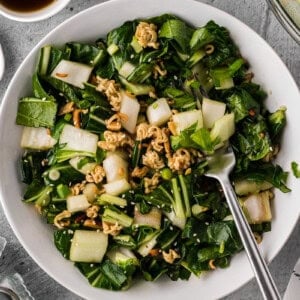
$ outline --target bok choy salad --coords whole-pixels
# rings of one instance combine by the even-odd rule
[[[228,30],[211,21],[202,27],[195,28],[180,18],[168,14],[148,19],[139,19],[127,22],[93,43],[69,42],[61,47],[46,45],[41,49],[36,71],[32,77],[32,95],[19,100],[16,124],[24,126],[21,142],[24,153],[21,160],[23,182],[27,184],[23,201],[34,205],[47,222],[54,225],[54,243],[64,257],[73,262],[93,287],[115,290],[129,289],[135,277],[154,282],[164,274],[174,281],[179,279],[188,280],[191,274],[198,276],[205,271],[228,267],[232,256],[243,248],[220,186],[215,180],[205,177],[208,157],[221,147],[231,143],[238,161],[231,177],[240,204],[259,243],[264,232],[271,230],[273,187],[288,193],[286,184],[287,174],[274,161],[280,147],[280,138],[286,122],[285,107],[270,113],[264,104],[266,94],[257,83],[252,82],[253,76],[249,64],[231,38]]]

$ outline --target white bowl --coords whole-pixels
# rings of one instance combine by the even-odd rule
[[[71,0],[57,0],[42,9],[30,12],[22,12],[9,9],[5,6],[0,3],[0,12],[3,16],[16,21],[25,22],[33,22],[43,20],[48,18],[54,15],[63,9],[70,1]]]
[[[5,213],[16,235],[24,247],[34,260],[51,276],[65,287],[86,299],[125,300],[152,300],[160,297],[165,300],[190,299],[197,297],[204,299],[214,299],[222,297],[240,287],[254,276],[244,252],[240,253],[233,258],[229,268],[215,271],[197,278],[192,276],[189,281],[183,281],[173,282],[169,280],[163,280],[153,283],[139,281],[132,288],[127,291],[117,293],[91,287],[87,281],[71,263],[63,258],[54,246],[51,228],[39,217],[34,208],[21,202],[23,190],[17,166],[17,162],[21,154],[20,144],[21,128],[15,125],[18,99],[25,95],[30,95],[31,87],[31,77],[34,72],[39,49],[42,45],[49,44],[63,45],[66,41],[93,41],[100,37],[105,37],[107,32],[126,21],[140,17],[147,17],[160,15],[164,13],[173,13],[199,27],[212,19],[229,29],[234,39],[240,48],[243,55],[251,64],[255,77],[255,81],[261,84],[268,94],[267,105],[272,112],[282,105],[287,106],[287,113],[288,123],[285,131],[278,163],[286,170],[291,170],[290,162],[299,160],[300,147],[299,138],[299,125],[300,97],[298,89],[288,70],[278,56],[266,42],[248,27],[233,17],[219,10],[205,4],[188,0],[177,1],[171,0],[114,0],[96,6],[84,11],[60,25],[43,39],[30,53],[16,72],[4,97],[0,113],[0,167],[0,194]],[[272,231],[266,234],[260,247],[264,256],[268,262],[273,259],[286,242],[298,219],[300,208],[300,185],[296,178],[290,174],[288,184],[293,192],[286,194],[277,191],[273,206],[274,220],[272,224]]]

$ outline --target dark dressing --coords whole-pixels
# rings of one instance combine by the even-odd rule
[[[22,12],[30,12],[34,11],[39,10],[49,5],[56,0],[0,0],[0,4],[11,10]]]

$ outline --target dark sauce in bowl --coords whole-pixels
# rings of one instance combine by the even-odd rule
[[[14,11],[23,12],[29,12],[36,11],[42,9],[47,6],[56,1],[57,0],[0,0],[0,4],[9,9]]]

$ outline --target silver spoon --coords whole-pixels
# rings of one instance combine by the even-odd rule
[[[261,255],[250,227],[242,211],[235,193],[229,179],[229,175],[235,165],[235,156],[231,147],[227,147],[217,151],[208,161],[209,171],[204,175],[217,179],[221,185],[234,220],[242,242],[252,268],[264,299],[268,300],[273,299],[271,300],[281,299],[280,295],[273,280],[265,261]]]
[[[3,76],[5,67],[5,63],[3,51],[1,45],[0,43],[0,82]]]
[[[0,299],[4,297],[4,299],[15,300],[20,300],[20,299],[17,294],[10,289],[5,287],[1,287],[0,285]]]

